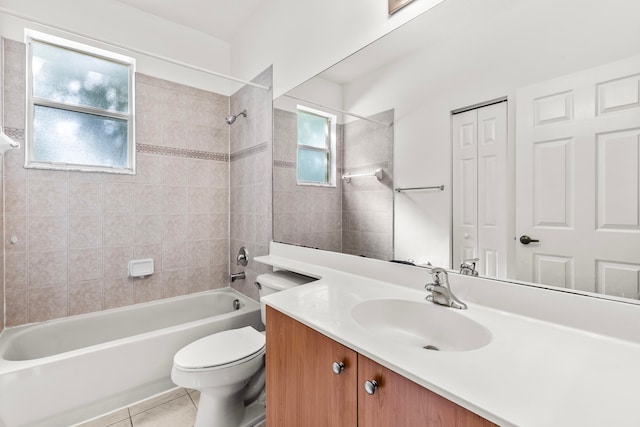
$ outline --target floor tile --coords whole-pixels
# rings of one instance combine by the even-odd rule
[[[186,396],[187,392],[184,388],[178,388],[173,390],[150,399],[144,401],[130,407],[129,409],[131,416],[133,416],[163,404],[171,401],[182,396]]]
[[[185,395],[162,405],[133,416],[132,421],[133,427],[192,427],[195,422],[197,411],[192,401],[185,391]]]
[[[199,405],[200,395],[200,391],[196,390],[189,392],[189,395],[194,404],[197,409]]]
[[[119,427],[130,426],[130,417],[129,412],[127,408],[124,408],[105,415],[99,418],[78,425],[75,427],[109,427],[114,426]],[[121,424],[119,423],[126,421],[126,424]]]

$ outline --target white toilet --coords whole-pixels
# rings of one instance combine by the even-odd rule
[[[201,392],[195,427],[236,427],[253,425],[264,418],[264,388],[265,378],[264,359],[266,339],[265,334],[248,326],[243,328],[228,330],[204,337],[185,346],[175,354],[171,378],[176,385],[187,388],[196,389]],[[279,271],[258,276],[256,283],[261,297],[312,281],[312,278],[285,271]],[[261,304],[262,323],[265,323],[265,305]]]

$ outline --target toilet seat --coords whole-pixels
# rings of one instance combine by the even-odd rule
[[[210,370],[224,368],[245,362],[264,353],[266,340],[264,335],[248,325],[244,328],[228,330],[213,334],[197,340],[187,345],[177,352],[174,357],[174,367],[186,371]]]

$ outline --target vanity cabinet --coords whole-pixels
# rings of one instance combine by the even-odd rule
[[[329,426],[354,427],[394,426],[405,427],[444,426],[467,427],[494,426],[494,424],[321,334],[272,308],[267,306],[267,350],[266,354],[267,408],[266,415],[267,427]],[[369,391],[374,393],[369,395],[364,385],[368,381]]]

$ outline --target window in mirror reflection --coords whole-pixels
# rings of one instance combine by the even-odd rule
[[[302,185],[314,185],[335,186],[336,164],[335,159],[336,119],[335,115],[301,106],[297,107],[297,160],[296,164],[297,174],[297,184]]]

